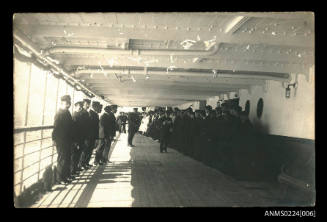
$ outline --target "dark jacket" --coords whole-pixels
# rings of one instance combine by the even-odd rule
[[[88,130],[86,123],[85,113],[82,112],[84,111],[79,111],[81,112],[74,112],[72,117],[74,124],[74,142],[76,142],[80,143],[84,141],[86,139],[87,135],[87,128]]]
[[[91,140],[95,140],[95,139],[99,138],[99,117],[97,113],[91,109],[89,112],[90,122],[89,130],[90,134],[90,136]]]
[[[139,117],[139,114],[134,112],[130,113],[129,112],[128,119],[128,124],[129,124],[128,126],[129,130],[136,131],[137,131],[140,125],[141,121]]]
[[[83,123],[83,135],[86,140],[89,140],[91,135],[90,129],[91,123],[91,119],[88,111],[87,111],[83,109],[81,112],[82,118],[81,116]]]
[[[105,138],[114,137],[116,133],[116,119],[113,113],[110,112],[108,113],[105,112],[100,118],[100,123],[102,128],[103,127],[104,136]]]
[[[161,135],[165,135],[170,134],[170,129],[171,131],[173,127],[172,123],[172,119],[169,117],[164,116],[159,119],[160,123],[160,133]]]
[[[59,144],[62,143],[72,143],[73,141],[74,133],[73,135],[74,129],[74,125],[71,114],[68,110],[64,110],[60,109],[56,114],[54,120],[54,128],[52,132],[52,138],[55,142]]]

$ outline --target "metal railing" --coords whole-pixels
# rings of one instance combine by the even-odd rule
[[[21,127],[14,129],[14,135],[19,133],[23,133],[23,142],[21,143],[14,144],[14,150],[18,146],[22,146],[23,150],[22,149],[22,154],[18,157],[14,155],[14,188],[19,187],[18,192],[15,188],[15,192],[17,196],[25,190],[24,182],[36,175],[38,175],[33,183],[39,181],[41,178],[41,174],[47,167],[52,165],[56,163],[56,159],[52,157],[57,154],[53,144],[43,147],[42,141],[46,140],[51,138],[51,136],[44,137],[43,131],[51,129],[54,127],[51,125],[44,125],[46,126],[41,126]],[[28,141],[27,140],[27,133],[34,131],[41,131],[41,135],[40,138]],[[26,152],[26,149],[28,149],[28,144],[37,141],[41,141],[39,145],[41,147],[34,151],[30,152]],[[32,162],[25,166],[25,158],[38,152],[40,153],[37,161]],[[36,165],[38,163],[38,169],[30,175],[24,179],[24,172],[29,168]],[[42,157],[42,151],[51,149],[52,148],[51,154],[44,157]],[[51,160],[46,164],[46,166],[41,168],[41,163],[51,156]],[[22,165],[20,169],[16,169],[16,161],[21,161]],[[16,180],[20,177],[19,181]]]

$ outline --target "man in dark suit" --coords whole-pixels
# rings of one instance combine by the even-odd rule
[[[74,122],[74,145],[72,148],[72,159],[71,157],[72,165],[71,170],[72,174],[77,174],[81,169],[79,164],[80,162],[82,152],[85,148],[84,138],[85,130],[84,121],[82,112],[83,108],[83,103],[84,102],[80,101],[74,104],[75,111],[74,112],[72,118]]]
[[[64,183],[66,184],[70,182],[70,172],[71,150],[73,139],[74,125],[71,114],[69,111],[71,104],[71,99],[69,95],[64,95],[66,96],[61,97],[61,103],[59,111],[56,114],[54,120],[54,128],[52,134],[52,139],[56,147],[58,156],[57,159],[57,173],[56,177],[57,182]]]
[[[96,150],[95,160],[94,163],[102,165],[108,162],[108,156],[111,144],[116,133],[116,120],[114,114],[117,110],[117,106],[113,105],[112,107],[107,105],[104,109],[105,111],[100,118],[99,125],[99,137],[98,144]]]
[[[83,111],[82,109],[81,114],[83,121],[82,127],[83,132],[83,136],[84,148],[83,146],[80,162],[80,167],[83,169],[87,169],[90,167],[87,162],[89,153],[90,153],[90,146],[91,146],[90,142],[91,138],[90,139],[91,134],[90,129],[91,121],[88,110],[89,110],[91,101],[88,99],[84,99],[83,102]]]
[[[89,110],[90,123],[89,128],[89,136],[90,144],[86,158],[86,163],[88,166],[92,166],[89,163],[89,162],[91,158],[93,149],[96,147],[96,140],[98,139],[99,129],[99,115],[98,117],[100,103],[96,101],[93,101],[92,104],[92,108],[90,109]]]
[[[103,154],[103,161],[106,162],[104,163],[109,162],[108,157],[108,155],[110,150],[111,144],[113,141],[116,135],[117,127],[116,122],[116,118],[114,114],[117,112],[117,105],[111,105],[108,111],[106,111],[108,114],[107,119],[104,123],[104,132],[105,136],[106,144]]]
[[[117,122],[119,127],[119,132],[122,133],[126,133],[126,127],[127,117],[124,112],[120,112],[120,114],[117,118]]]
[[[137,132],[141,122],[139,117],[138,110],[137,108],[134,108],[134,112],[130,113],[129,112],[128,121],[128,146],[135,147],[132,142],[135,134]]]
[[[172,134],[173,129],[172,120],[170,117],[171,112],[172,111],[168,110],[166,112],[165,110],[165,115],[160,118],[161,125],[160,128],[160,152],[167,152],[167,148],[170,137],[171,132]]]

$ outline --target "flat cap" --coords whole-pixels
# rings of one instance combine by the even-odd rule
[[[89,105],[91,102],[91,100],[89,99],[83,99],[83,102],[87,102]]]
[[[71,99],[70,95],[65,95],[61,97],[61,101],[64,101],[71,102]]]
[[[111,110],[110,106],[108,105],[109,106],[105,106],[104,110],[106,111],[104,112],[110,112]]]
[[[74,105],[76,106],[81,105],[79,106],[83,106],[83,102],[81,101],[76,102]]]

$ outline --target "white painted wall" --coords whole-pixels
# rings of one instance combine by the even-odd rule
[[[220,96],[213,96],[215,97],[211,97],[206,100],[206,105],[209,105],[213,107],[211,108],[215,108],[217,104],[218,100],[219,102]]]
[[[199,101],[195,101],[193,102],[187,103],[176,106],[177,107],[180,109],[186,109],[192,105],[192,107],[193,111],[197,109],[199,109],[200,105],[200,102]]]
[[[252,86],[250,91],[242,89],[238,92],[234,92],[226,94],[221,94],[217,96],[209,98],[206,101],[207,105],[211,105],[214,109],[220,97],[223,100],[235,98],[236,93],[240,99],[239,104],[244,111],[246,101],[250,99],[250,112],[249,117],[252,123],[258,128],[269,134],[277,135],[310,139],[315,139],[315,125],[314,121],[315,117],[315,112],[314,69],[313,67],[307,77],[303,74],[298,74],[298,87],[295,94],[295,90],[291,86],[291,96],[288,100],[285,96],[285,89],[281,82],[273,81],[267,81],[267,85],[266,88],[261,86]],[[258,120],[257,115],[257,103],[260,98],[264,100],[264,105],[262,117]],[[194,110],[199,108],[199,102],[195,101],[196,102],[187,103],[177,106],[181,109],[185,109],[192,105]],[[291,74],[292,78],[291,83],[295,82],[296,74]]]
[[[314,72],[312,68],[309,77],[309,81],[306,80],[306,76],[302,74],[298,74],[298,87],[296,91],[296,96],[294,96],[294,89],[291,87],[291,98],[287,99],[285,96],[285,89],[280,82],[274,81],[268,81],[266,92],[262,86],[255,86],[251,87],[251,93],[246,90],[240,90],[240,100],[239,104],[244,110],[246,101],[250,99],[250,119],[256,126],[263,127],[268,134],[278,135],[310,139],[315,139],[314,122],[315,117],[314,110],[315,112],[314,104],[315,99],[314,90]],[[263,97],[264,104],[263,113],[261,119],[258,119],[256,112],[258,99]],[[291,83],[293,83],[297,75],[293,74]]]

